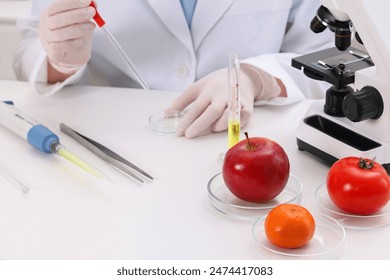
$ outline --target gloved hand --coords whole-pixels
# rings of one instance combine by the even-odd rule
[[[89,6],[92,0],[56,0],[41,14],[38,32],[39,37],[48,57],[48,60],[52,67],[58,71],[65,74],[73,74],[89,61],[91,51],[93,30],[95,29],[95,25],[91,20],[97,11],[94,8]]]
[[[188,111],[180,122],[176,134],[178,136],[184,136],[188,138],[193,138],[198,136],[207,130],[214,132],[219,132],[227,129],[228,123],[228,112],[227,108],[229,99],[227,85],[227,69],[221,69],[210,74],[196,82],[178,97],[165,111],[182,111],[189,105]],[[280,96],[284,89],[281,85],[281,81],[264,71],[248,64],[241,64],[240,73],[241,115],[241,126],[245,126],[253,112],[254,100],[269,99],[273,97]]]

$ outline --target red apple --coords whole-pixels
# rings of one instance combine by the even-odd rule
[[[246,132],[246,139],[242,140],[229,149],[226,154],[223,165],[222,173],[224,181],[229,190],[237,197],[243,200],[250,202],[260,203],[268,201],[274,198],[280,194],[286,186],[289,176],[290,166],[288,157],[283,148],[276,142],[267,138],[261,137],[255,137],[249,138]]]

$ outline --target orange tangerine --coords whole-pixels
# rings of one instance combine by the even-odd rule
[[[311,213],[305,208],[299,205],[293,204],[281,204],[271,210],[266,217],[264,226],[267,239],[274,245],[283,248],[292,249],[301,247],[307,244],[313,237],[315,230],[315,221]]]

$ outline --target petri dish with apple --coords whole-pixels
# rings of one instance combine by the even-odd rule
[[[256,256],[261,259],[276,260],[286,260],[290,259],[303,260],[318,260],[325,259],[329,260],[341,258],[345,249],[345,244],[346,232],[344,227],[339,221],[321,213],[313,212],[312,214],[316,223],[314,234],[310,241],[305,245],[299,248],[291,249],[281,248],[270,243],[265,234],[264,224],[266,216],[259,219],[255,222],[252,228],[252,248]]]
[[[209,181],[207,185],[208,197],[211,206],[218,212],[226,216],[237,219],[253,221],[266,215],[271,209],[280,204],[285,203],[292,203],[301,204],[302,192],[303,187],[301,181],[294,175],[290,173],[286,186],[280,194],[273,199],[263,203],[256,203],[250,202],[240,199],[230,192],[225,183],[221,172],[213,176]]]
[[[362,215],[352,214],[342,210],[334,204],[329,196],[327,189],[326,183],[323,183],[317,188],[315,192],[316,210],[321,213],[325,214],[339,221],[345,228],[350,229],[361,230],[372,229],[386,226],[390,224],[390,203],[389,203],[379,211],[373,214],[367,215]]]

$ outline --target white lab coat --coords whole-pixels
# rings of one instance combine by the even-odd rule
[[[226,53],[237,52],[242,61],[256,66],[280,78],[286,85],[290,101],[300,100],[303,96],[316,97],[324,87],[306,77],[298,70],[291,66],[291,59],[296,56],[324,48],[333,46],[331,32],[319,34],[315,34],[310,31],[309,24],[320,4],[318,0],[198,0],[193,18],[190,32],[179,0],[97,0],[98,10],[106,22],[106,26],[115,36],[134,63],[140,74],[151,89],[182,91],[198,79],[227,65]],[[15,71],[19,79],[29,80],[40,94],[53,94],[66,85],[77,83],[86,84],[101,84],[124,87],[139,87],[138,83],[131,78],[132,74],[117,54],[101,30],[97,29],[94,35],[93,47],[90,63],[64,82],[56,85],[46,85],[46,57],[37,35],[37,27],[40,14],[52,0],[32,0],[32,8],[18,23],[25,39],[15,53]]]

